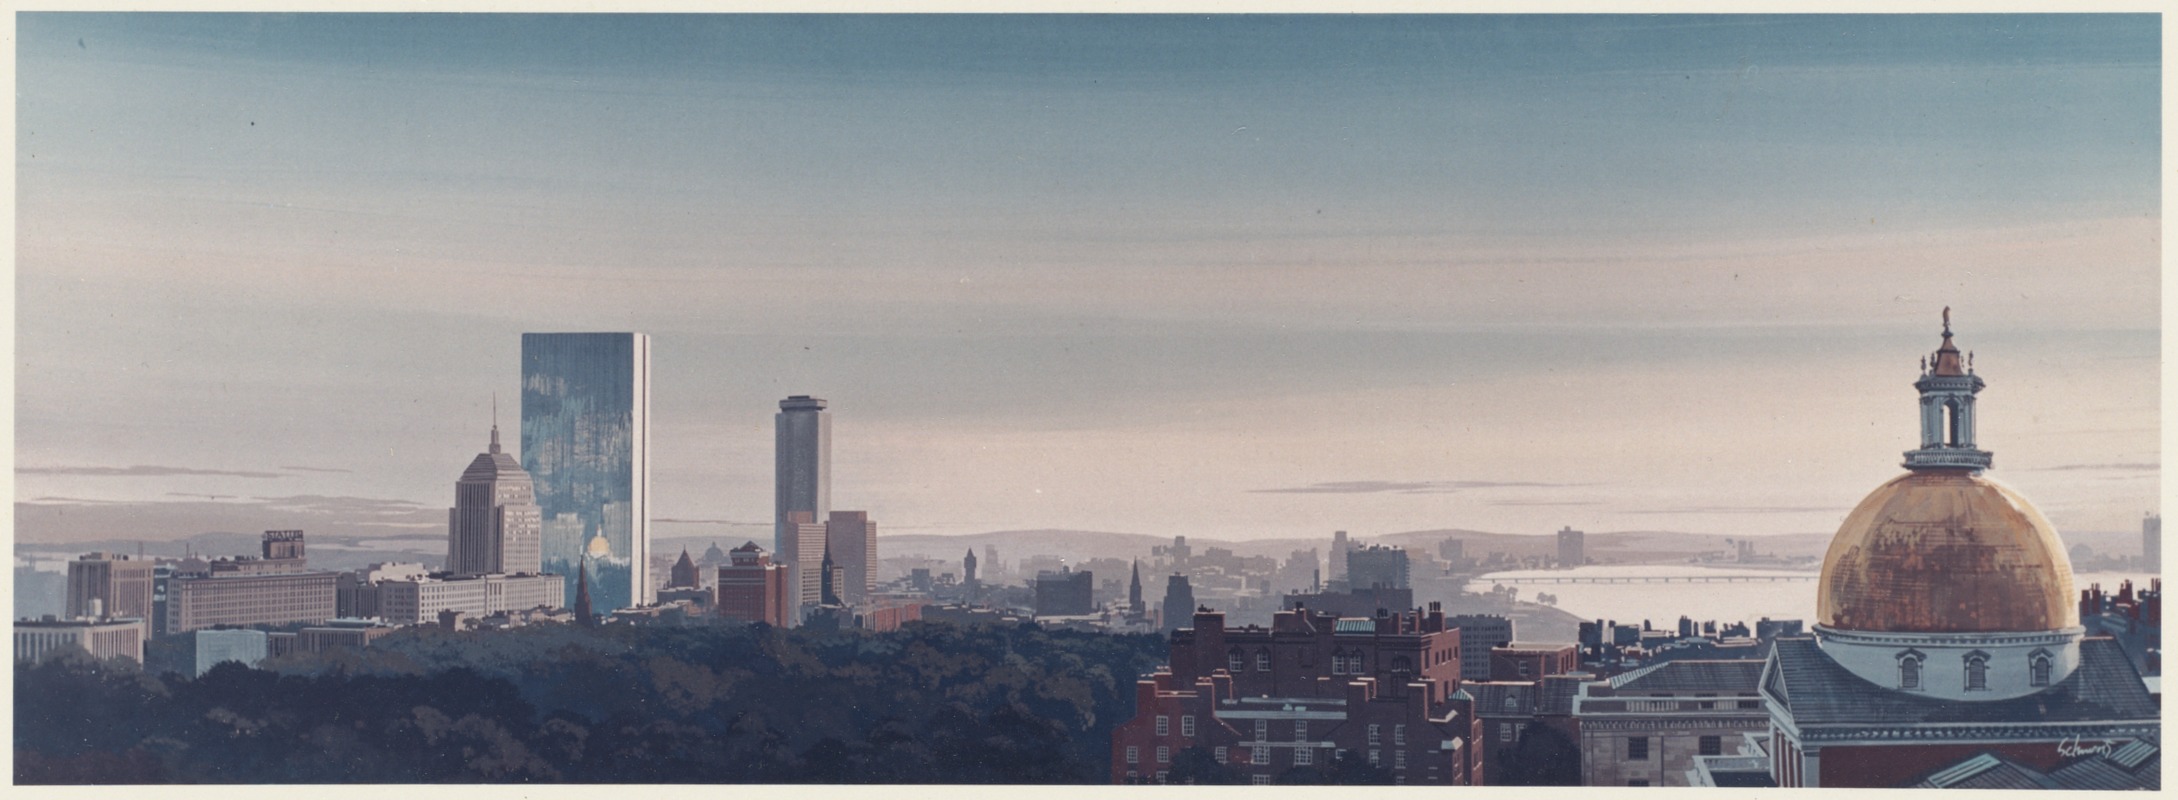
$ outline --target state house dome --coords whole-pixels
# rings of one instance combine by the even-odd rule
[[[2071,569],[2063,545],[2049,522],[2023,497],[2007,486],[1964,469],[1910,471],[1879,486],[1848,515],[1827,551],[1818,592],[1818,621],[1839,630],[1936,633],[2050,631],[2078,625]]]
[[[1972,357],[1953,346],[1947,307],[1941,348],[1923,360],[1918,381],[1921,446],[1904,454],[1908,473],[1881,484],[1844,519],[1827,552],[1818,586],[1816,637],[1821,652],[1862,679],[1886,689],[1962,701],[2001,700],[2045,691],[2071,674],[2080,662],[2081,628],[2074,599],[2072,570],[2061,540],[2045,517],[2017,492],[1981,474],[1993,465],[1993,455],[1975,445],[1975,399],[1985,383],[1973,372]]]

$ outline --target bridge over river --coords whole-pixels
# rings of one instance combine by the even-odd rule
[[[1495,584],[1627,584],[1807,582],[1815,581],[1819,575],[1804,573],[1782,573],[1773,575],[1715,575],[1595,576],[1524,576],[1479,578],[1477,582],[1485,581]]]

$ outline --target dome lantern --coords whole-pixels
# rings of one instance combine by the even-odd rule
[[[1993,453],[1977,448],[1975,441],[1975,397],[1986,385],[1972,370],[1969,358],[1964,358],[1952,341],[1949,309],[1945,307],[1941,347],[1925,361],[1919,378],[1914,385],[1920,394],[1920,443],[1917,449],[1905,452],[1903,466],[1911,470],[1967,470],[1977,472],[1988,469],[1993,463]]]

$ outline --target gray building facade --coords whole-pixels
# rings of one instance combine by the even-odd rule
[[[823,554],[821,545],[830,510],[830,419],[824,399],[799,394],[782,400],[775,418],[775,561],[788,567],[789,598],[815,598],[819,588],[807,584],[815,579]],[[811,548],[802,525],[817,525],[818,546]]]
[[[523,333],[522,398],[521,466],[529,474],[541,516],[540,571],[563,576],[563,596],[575,597],[579,564],[588,558],[592,612],[606,612],[651,601],[655,594],[648,567],[650,545],[649,504],[650,454],[649,449],[650,341],[643,333]]]

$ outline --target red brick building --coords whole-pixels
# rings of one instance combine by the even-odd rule
[[[1544,644],[1513,642],[1491,649],[1490,654],[1490,681],[1536,681],[1545,676],[1565,674],[1580,669],[1577,644]]]
[[[753,622],[762,622],[782,627],[790,625],[795,606],[789,596],[790,584],[787,579],[785,566],[772,563],[764,550],[751,541],[729,552],[730,564],[718,568],[718,609],[721,616]]]
[[[1434,606],[1428,611],[1344,619],[1300,608],[1276,613],[1272,627],[1225,628],[1221,612],[1198,611],[1193,626],[1172,633],[1170,666],[1138,681],[1136,717],[1114,728],[1111,766],[1113,783],[1158,783],[1217,773],[1248,783],[1315,782],[1328,773],[1366,763],[1403,785],[1469,785],[1476,721],[1467,698],[1458,694],[1459,631],[1445,628],[1443,614]],[[1353,763],[1338,766],[1341,753]]]

